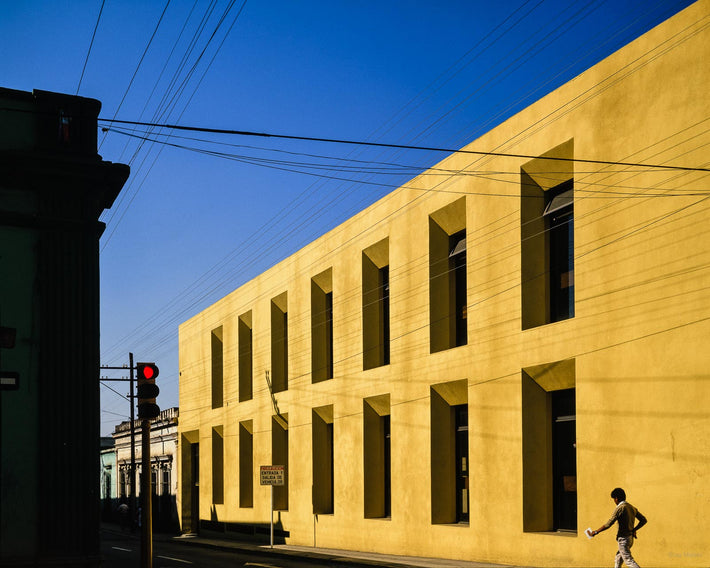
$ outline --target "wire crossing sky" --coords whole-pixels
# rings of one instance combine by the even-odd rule
[[[442,151],[457,150],[688,5],[686,0],[560,0],[361,2],[223,0],[93,1],[40,1],[6,2],[0,7],[1,87],[30,91],[37,88],[100,99],[106,132],[99,132],[100,153],[105,160],[130,164],[132,174],[112,209],[101,216],[107,227],[101,242],[102,364],[121,366],[132,350],[137,360],[158,362],[161,409],[178,405],[177,325],[399,186],[409,182],[443,157]],[[585,178],[607,165],[580,162],[574,188],[594,194],[604,208],[604,191],[641,199],[660,195],[673,176],[696,176],[680,193],[705,200],[710,189],[704,176],[710,164],[694,164],[679,150],[674,159],[654,166],[683,166],[696,172],[658,168],[655,186],[638,189],[635,155],[606,157],[628,180],[607,189],[597,175],[593,185]],[[102,387],[101,433],[107,434],[129,414],[123,392]],[[668,147],[708,144],[709,117],[698,117],[698,122],[668,141],[648,141]],[[235,141],[210,130],[237,124],[243,133],[288,134]],[[651,59],[682,44],[683,38],[710,24],[708,18],[647,55]],[[470,238],[487,239],[497,232],[520,230],[514,219],[503,219]],[[487,171],[484,163],[470,174],[514,182],[512,172]],[[200,132],[185,132],[174,125],[200,125]],[[622,80],[635,71],[633,65],[611,80]],[[391,275],[395,279],[416,268],[415,264]],[[327,140],[359,144],[321,144]],[[484,153],[504,150],[474,147]]]
[[[518,158],[533,159],[539,156],[521,154],[465,149],[440,148],[381,142],[327,138],[322,138],[310,136],[246,131],[171,124],[160,124],[122,120],[111,120],[110,123],[138,126],[147,126],[151,128],[162,128],[172,130],[257,137],[301,141],[330,143],[393,149],[430,151],[451,154],[457,153],[484,156],[513,157]],[[595,160],[578,157],[572,159],[559,157],[548,157],[549,161],[572,161],[583,164],[614,165],[636,167],[642,167],[650,169],[661,169],[710,172],[710,168],[695,167],[678,165],[637,163],[607,160]],[[108,127],[102,127],[103,131],[107,132],[113,130]],[[107,121],[99,117],[99,124]],[[159,143],[158,140],[143,139]]]

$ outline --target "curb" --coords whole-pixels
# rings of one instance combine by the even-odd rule
[[[451,568],[455,567],[478,568],[527,568],[522,566],[505,565],[471,561],[460,561],[449,559],[397,556],[397,560],[391,560],[386,554],[381,558],[373,558],[377,553],[362,553],[330,549],[316,550],[304,549],[304,547],[282,548],[280,544],[273,548],[263,545],[234,541],[224,541],[216,539],[205,539],[197,536],[193,537],[180,536],[172,538],[172,542],[176,542],[184,545],[208,548],[215,550],[249,553],[274,558],[309,560],[311,564],[338,567],[368,566],[386,568]]]
[[[269,557],[308,559],[315,564],[331,566],[343,566],[350,567],[354,565],[371,566],[377,566],[387,568],[401,568],[407,564],[382,561],[376,561],[369,559],[347,557],[334,555],[330,553],[325,553],[297,550],[290,550],[279,548],[268,548],[264,546],[235,541],[230,543],[203,539],[180,536],[171,538],[171,541],[189,546],[193,546],[223,551],[241,551],[258,554]]]

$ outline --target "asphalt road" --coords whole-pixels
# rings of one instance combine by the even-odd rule
[[[283,568],[312,568],[316,567],[337,568],[373,568],[373,566],[402,566],[388,564],[384,562],[359,561],[353,558],[337,558],[326,555],[314,556],[307,554],[300,556],[296,551],[286,554],[272,553],[267,550],[254,552],[241,549],[225,550],[181,542],[176,542],[169,537],[157,535],[153,543],[153,568]],[[102,529],[101,537],[102,568],[140,568],[140,541],[137,535],[116,530]]]
[[[264,554],[255,555],[238,551],[223,551],[181,544],[158,538],[153,543],[153,568],[233,568],[237,567],[266,568],[302,568],[313,565],[306,560],[275,558],[270,558]],[[135,536],[104,530],[101,535],[102,568],[140,568],[140,542]]]

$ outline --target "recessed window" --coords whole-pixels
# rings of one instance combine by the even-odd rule
[[[522,371],[523,510],[523,526],[525,531],[537,532],[546,531],[577,531],[576,426],[575,360],[571,359],[527,368]]]
[[[279,510],[288,510],[289,504],[289,493],[288,489],[289,485],[289,447],[288,414],[279,414],[272,417],[272,465],[283,465],[285,470],[284,485],[278,486],[274,486],[274,509]]]
[[[223,378],[224,374],[223,355],[224,351],[223,342],[223,328],[221,326],[211,331],[211,392],[212,408],[221,408],[223,405]]]
[[[334,438],[333,405],[312,409],[312,438],[313,492],[313,514],[334,514]]]
[[[252,320],[252,312],[250,311],[238,317],[238,325],[239,381],[239,402],[251,400],[253,395],[253,343]]]
[[[181,516],[183,529],[195,532],[199,530],[200,508],[200,485],[207,491],[207,483],[201,483],[200,472],[200,466],[199,431],[194,430],[187,432],[183,432],[180,437],[180,458],[181,462],[180,473],[180,479],[178,486],[181,496]],[[209,498],[207,493],[204,498]]]
[[[522,328],[526,329],[572,318],[575,314],[574,291],[574,220],[573,141],[570,140],[540,157],[530,161],[521,168],[521,278]]]
[[[544,213],[546,230],[548,234],[549,277],[550,321],[555,322],[574,317],[574,215],[573,182],[570,180],[546,192],[547,205]]]
[[[243,508],[249,508],[253,507],[253,480],[254,476],[253,455],[253,422],[249,420],[239,423],[239,506]]]
[[[162,469],[161,472],[161,495],[165,496],[170,494],[170,477],[171,471],[168,469]]]
[[[364,446],[363,450],[364,482],[364,518],[387,518],[391,516],[391,441],[390,398],[389,394],[363,399],[363,430]]]
[[[311,332],[312,382],[315,383],[331,379],[334,375],[333,346],[333,302],[332,279],[332,268],[311,279]]]
[[[363,369],[366,370],[390,364],[390,299],[388,238],[374,245],[363,251],[362,256],[362,309],[363,331]]]
[[[212,428],[212,502],[215,504],[224,504],[224,445],[222,431],[222,427]]]
[[[433,524],[469,523],[469,450],[467,382],[465,379],[431,386],[431,507]]]
[[[432,214],[429,219],[430,316],[430,351],[433,353],[467,344],[467,325],[468,320],[467,301],[467,252],[466,229],[466,202],[464,197]]]
[[[288,308],[287,292],[283,293],[271,301],[271,370],[270,377],[272,388],[275,393],[288,390]]]

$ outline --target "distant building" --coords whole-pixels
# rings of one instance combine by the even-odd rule
[[[102,520],[111,520],[113,515],[113,511],[116,505],[117,491],[117,479],[116,454],[113,437],[101,437],[100,442],[100,484],[101,514]]]
[[[642,566],[710,566],[710,518],[708,514],[710,369],[710,206],[707,170],[710,154],[707,119],[710,114],[710,1],[699,1],[482,136],[463,150],[498,153],[490,155],[457,152],[180,325],[180,510],[182,529],[229,537],[268,536],[270,489],[260,485],[260,465],[285,465],[285,484],[273,490],[277,537],[290,544],[533,566],[595,566],[608,564],[614,534],[589,544],[582,530],[600,525],[612,513],[611,489],[621,485],[647,518],[636,553]],[[688,167],[683,169],[637,166],[628,163]]]
[[[2,376],[0,450],[0,565],[93,567],[99,565],[99,403],[99,238],[106,226],[97,220],[103,211],[111,206],[129,175],[129,166],[103,161],[97,153],[97,119],[101,104],[96,100],[42,91],[25,92],[0,88],[0,321],[1,333],[0,356]]]
[[[153,499],[152,504],[153,525],[156,530],[169,531],[177,531],[179,525],[176,504],[178,477],[176,469],[178,461],[177,433],[179,412],[178,408],[171,408],[161,412],[158,417],[151,421],[151,486]],[[130,471],[131,465],[131,421],[126,421],[116,426],[113,435],[117,473],[117,493],[118,501],[129,500],[131,496]],[[142,469],[142,437],[140,420],[135,420],[136,497],[140,496]]]

